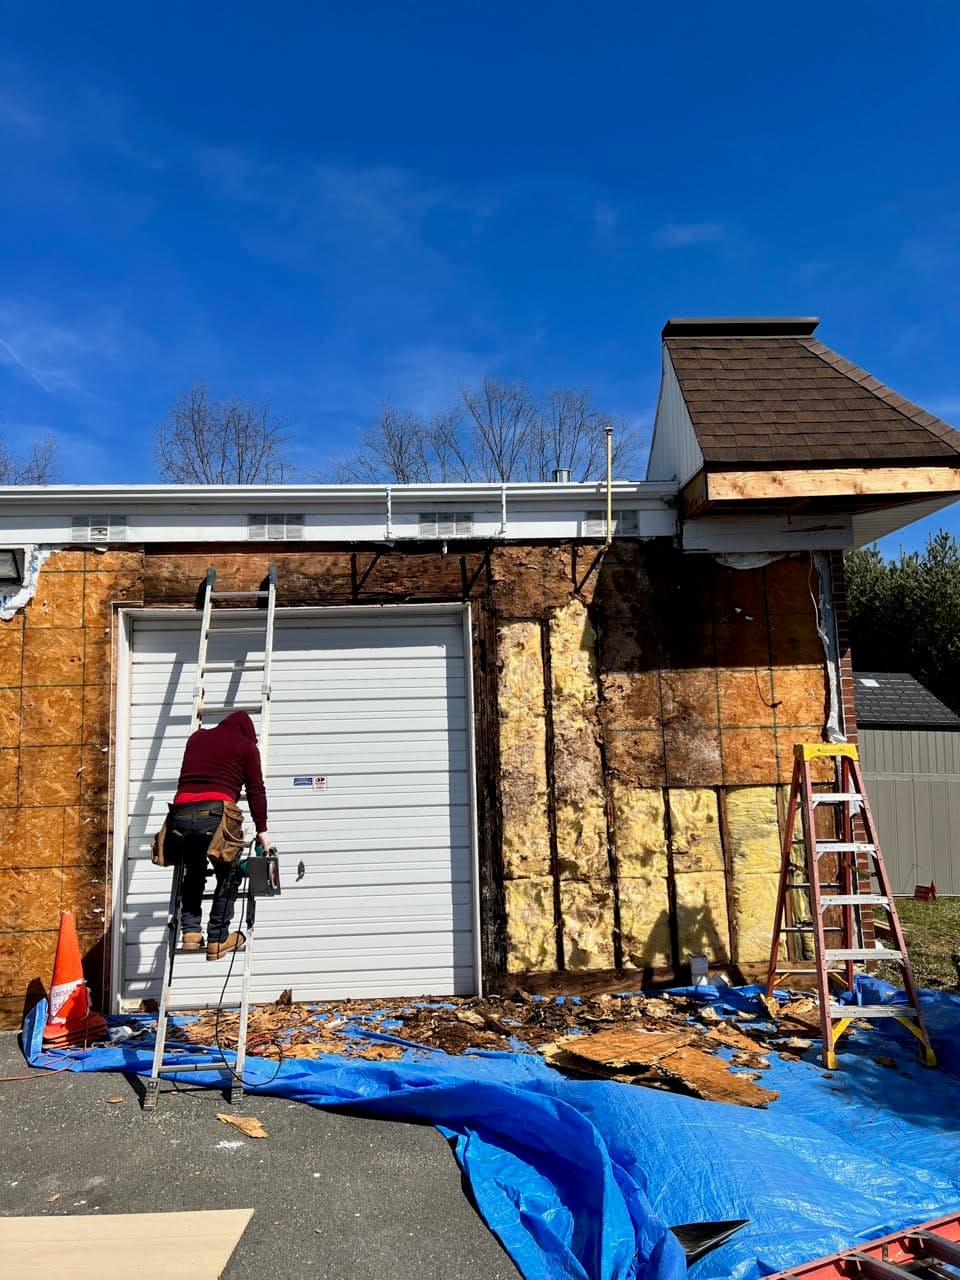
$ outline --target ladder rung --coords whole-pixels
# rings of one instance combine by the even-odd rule
[[[821,897],[821,910],[836,906],[856,905],[889,906],[889,898],[881,895],[871,894],[840,894]]]
[[[875,961],[890,960],[903,961],[903,953],[897,950],[882,948],[844,948],[840,949],[825,949],[824,957],[827,962],[860,960],[865,961]]]
[[[848,802],[862,802],[864,798],[861,793],[845,792],[821,792],[819,793],[813,793],[811,797],[813,806],[815,807],[820,804],[826,803],[830,804]]]
[[[246,663],[238,659],[237,661],[219,661],[206,663],[199,673],[201,676],[206,673],[235,672],[239,673],[264,671],[266,665],[264,661]]]
[[[269,590],[243,590],[221,591],[214,591],[210,593],[210,599],[247,598],[262,598],[269,595]]]
[[[186,1063],[178,1065],[164,1063],[158,1070],[157,1075],[178,1074],[182,1072],[207,1071],[226,1073],[231,1072],[232,1068],[220,1062],[212,1062],[208,1063]]]
[[[801,933],[808,934],[813,932],[814,927],[812,923],[808,924],[782,927],[780,933]],[[836,932],[843,932],[842,926],[823,926],[823,933]]]
[[[845,1005],[831,1002],[828,1007],[831,1018],[883,1018],[887,1017],[896,1018],[915,1015],[916,1011],[914,1007],[906,1004],[866,1005],[861,1006],[853,1005]]]
[[[788,884],[787,891],[798,890],[808,890],[813,886],[808,882],[802,882],[800,883]],[[839,889],[843,886],[838,882],[820,882],[820,889]]]
[[[198,708],[200,716],[227,714],[236,711],[244,711],[250,713],[262,713],[263,702],[237,703],[227,706],[211,706],[205,704]]]
[[[830,841],[821,840],[816,842],[816,850],[818,854],[849,852],[858,853],[876,852],[877,847],[874,843],[858,842]]]

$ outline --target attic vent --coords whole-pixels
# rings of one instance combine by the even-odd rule
[[[248,515],[248,537],[252,540],[289,540],[302,539],[304,527],[304,515],[285,513],[260,513]]]
[[[637,510],[613,510],[613,531],[615,535],[630,535],[639,533],[639,519]],[[582,525],[582,536],[589,537],[605,537],[607,532],[606,521],[606,512],[602,510],[586,511]]]
[[[107,543],[127,540],[127,517],[123,515],[86,515],[73,517],[71,538],[73,542]]]
[[[419,532],[421,537],[438,537],[445,538],[459,536],[469,536],[473,534],[473,512],[434,512],[432,513],[421,513],[419,517]]]

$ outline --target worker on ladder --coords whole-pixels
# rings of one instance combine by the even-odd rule
[[[181,906],[182,949],[189,953],[203,950],[202,905],[208,858],[213,865],[216,882],[207,928],[206,956],[209,962],[245,948],[245,934],[230,929],[242,875],[239,858],[244,846],[242,814],[236,803],[244,789],[261,847],[269,848],[266,796],[255,728],[248,712],[234,711],[212,729],[197,729],[187,740],[176,793],[161,831],[155,839],[153,860],[163,866],[183,863],[180,894]]]

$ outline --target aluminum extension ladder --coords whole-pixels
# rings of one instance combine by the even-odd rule
[[[208,569],[204,584],[197,670],[190,727],[191,734],[201,727],[205,715],[218,717],[241,709],[260,718],[259,737],[261,763],[266,770],[271,698],[271,675],[275,625],[277,570],[271,565],[264,588],[250,591],[216,591],[216,570]],[[157,1017],[157,1029],[151,1075],[144,1083],[143,1111],[155,1111],[161,1076],[198,1071],[219,1072],[230,1077],[229,1099],[233,1105],[242,1100],[257,892],[249,878],[246,892],[245,941],[237,1050],[234,1064],[186,1063],[178,1061],[176,1053],[165,1058],[170,1003],[176,957],[184,953],[177,945],[180,935],[181,899],[180,895],[184,866],[182,862],[175,866],[167,917],[163,969],[164,976]],[[208,661],[208,645],[215,618],[214,600],[245,600],[265,607],[264,620],[263,659],[252,663],[237,661]],[[259,702],[212,706],[207,704],[207,676],[212,673],[236,674],[240,678],[247,672],[262,672],[261,694]],[[258,877],[260,890],[268,893],[279,892],[279,885],[275,880],[264,889],[263,877]],[[203,901],[211,901],[213,894],[203,894]]]
[[[782,846],[782,862],[766,989],[772,997],[777,976],[816,972],[824,1064],[829,1070],[837,1067],[835,1043],[854,1019],[895,1019],[917,1036],[924,1065],[936,1066],[887,872],[862,779],[857,748],[851,744],[797,744]],[[900,967],[908,1004],[846,1005],[831,999],[830,983],[853,990],[855,967],[879,962],[892,962]],[[813,936],[814,968],[778,967],[779,942],[784,934]],[[813,791],[811,761],[834,758],[835,782],[833,791]],[[889,946],[869,945],[864,928],[864,910],[884,910],[888,924],[875,926],[893,943]],[[798,810],[801,818],[806,880],[793,882],[792,852]],[[833,839],[819,838],[814,813],[822,804],[835,808]],[[821,873],[821,860],[829,854],[836,858],[836,878],[826,883]],[[804,916],[794,896],[799,893],[808,894],[809,922],[795,923]],[[840,923],[825,923],[825,912],[836,911]],[[876,879],[880,892],[873,892],[872,879]],[[840,936],[826,943],[826,934]]]

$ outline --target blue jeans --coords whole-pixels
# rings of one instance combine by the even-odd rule
[[[167,839],[172,859],[183,862],[181,886],[181,925],[183,933],[200,932],[202,927],[202,899],[207,873],[207,847],[222,818],[223,801],[197,801],[174,806],[168,818]],[[242,875],[238,860],[231,863],[211,859],[216,882],[208,923],[207,943],[223,942],[229,934]]]

